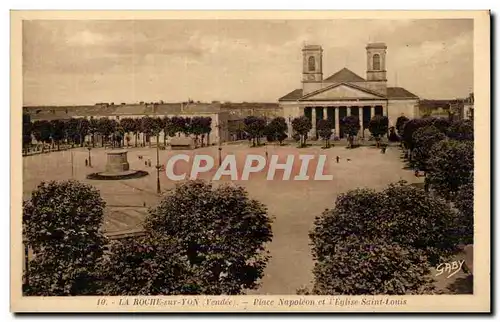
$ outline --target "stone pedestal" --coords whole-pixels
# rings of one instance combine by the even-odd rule
[[[105,168],[105,172],[108,173],[120,173],[125,172],[129,170],[129,164],[127,160],[127,151],[123,150],[117,150],[115,151],[111,151],[107,152],[107,163]]]

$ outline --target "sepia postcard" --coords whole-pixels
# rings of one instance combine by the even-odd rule
[[[490,312],[490,11],[11,11],[11,312]]]

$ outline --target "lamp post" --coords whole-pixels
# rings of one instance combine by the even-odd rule
[[[160,145],[156,144],[156,160],[157,178],[157,194],[161,194],[160,179],[160,169],[161,167],[159,161],[159,146]],[[157,137],[157,141],[158,143],[159,136],[158,134]]]
[[[222,144],[221,129],[222,127],[219,122],[217,126],[219,133],[219,145],[218,149],[219,163],[219,167],[221,166],[222,162]]]
[[[92,168],[91,158],[91,154],[90,150],[91,152],[91,147],[89,146],[86,148],[88,149],[89,157],[88,159],[89,163],[88,162],[90,168],[91,166]]]

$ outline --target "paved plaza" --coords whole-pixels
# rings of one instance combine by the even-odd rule
[[[294,145],[279,147],[272,145],[265,147],[251,148],[246,145],[230,145],[222,147],[222,157],[228,154],[245,155],[249,153],[264,155],[295,153],[306,154],[323,154],[327,156],[326,171],[334,176],[332,181],[266,181],[264,175],[251,176],[249,181],[238,181],[234,183],[245,186],[251,197],[260,201],[268,207],[269,214],[274,217],[273,230],[273,240],[268,247],[271,257],[265,272],[261,288],[252,292],[259,294],[295,294],[296,289],[303,286],[311,286],[313,263],[310,251],[308,234],[313,225],[314,218],[327,208],[333,207],[337,195],[352,189],[364,187],[382,190],[387,184],[403,180],[410,182],[421,182],[422,178],[415,178],[412,171],[403,169],[404,165],[400,158],[400,151],[396,146],[388,148],[384,155],[374,147],[362,147],[354,149],[335,147],[328,149],[313,147],[298,149]],[[96,181],[86,179],[86,174],[103,171],[106,163],[106,150],[99,148],[91,150],[91,155],[93,168],[85,167],[85,160],[90,152],[82,148],[73,150],[23,157],[24,198],[29,198],[31,191],[43,180],[60,180],[73,178],[95,186],[100,192],[107,204],[105,228],[108,232],[115,232],[138,229],[142,220],[147,212],[147,207],[154,206],[158,201],[156,190],[156,148],[128,148],[128,160],[132,169],[149,171],[150,175],[142,178],[117,181]],[[180,153],[212,155],[218,165],[218,146],[212,146],[189,151],[178,151],[164,150],[160,151],[160,163],[165,164],[172,155]],[[162,172],[160,177],[162,190],[171,188],[176,184],[165,176]],[[152,168],[145,165],[146,160],[151,160]],[[335,159],[338,155],[340,159],[338,164]],[[205,178],[211,178],[210,172]]]

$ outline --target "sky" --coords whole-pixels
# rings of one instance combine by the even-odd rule
[[[336,20],[31,20],[23,22],[23,105],[81,105],[102,102],[127,103],[163,101],[176,102],[189,100],[245,102],[277,102],[278,98],[301,86],[302,60],[302,47],[306,44],[317,44],[323,47],[323,72],[324,78],[345,67],[366,78],[366,44],[370,42],[385,42],[388,48],[386,65],[388,85],[403,87],[423,98],[429,99],[466,97],[473,88],[473,20],[459,19],[425,20]]]

